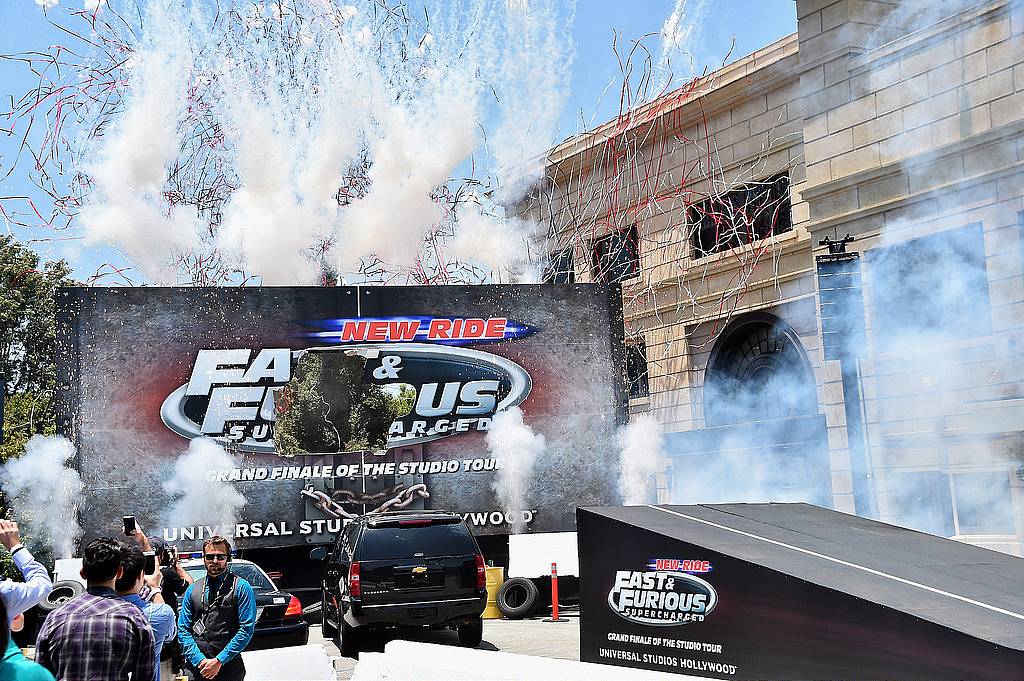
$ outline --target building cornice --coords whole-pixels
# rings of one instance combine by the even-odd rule
[[[990,0],[990,1],[951,16],[878,47],[865,51],[850,63],[850,76],[856,76],[903,57],[910,53],[933,46],[936,41],[961,30],[964,24],[972,24],[984,20],[988,15],[1009,9],[1010,0]]]
[[[627,134],[642,137],[645,129],[671,114],[678,114],[680,109],[692,108],[692,115],[681,117],[672,130],[689,127],[737,102],[749,99],[754,95],[774,88],[783,83],[796,80],[799,76],[798,69],[780,69],[778,73],[772,73],[770,67],[787,58],[798,54],[798,38],[794,33],[696,81],[645,104],[629,115],[635,123],[625,124],[617,118],[603,124],[595,129],[576,136],[554,147],[548,154],[547,166],[559,166],[576,160],[608,141]],[[679,103],[648,118],[657,108],[674,97],[680,97]],[[585,168],[592,166],[592,160],[585,160],[581,165]]]
[[[970,149],[992,143],[1004,141],[1008,138],[1015,140],[1024,134],[1024,118],[1008,124],[970,135],[939,146],[929,148],[917,154],[888,162],[879,166],[859,171],[836,179],[805,187],[801,191],[801,197],[806,201],[815,201],[860,185],[903,172],[905,168],[912,167],[926,163],[934,163],[962,153]]]

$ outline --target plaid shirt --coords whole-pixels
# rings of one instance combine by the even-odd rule
[[[54,610],[46,619],[38,635],[36,661],[51,671],[58,681],[128,681],[130,672],[132,681],[155,681],[157,672],[155,668],[154,636],[147,618],[138,607],[117,597],[113,590],[102,588],[90,588],[87,592]]]

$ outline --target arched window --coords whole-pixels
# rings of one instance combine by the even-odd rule
[[[737,319],[723,331],[709,359],[704,386],[704,400],[705,424],[710,427],[811,415],[817,413],[817,402],[813,374],[793,329],[780,319],[765,313],[757,313]]]

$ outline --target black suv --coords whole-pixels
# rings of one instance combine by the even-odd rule
[[[485,563],[477,542],[461,516],[443,511],[398,511],[363,516],[348,523],[338,537],[329,558],[325,547],[314,548],[310,556],[318,561],[328,557],[322,580],[322,618],[324,636],[334,636],[342,654],[351,656],[359,650],[359,632],[367,627],[422,626],[438,628],[456,628],[462,645],[475,648],[482,640],[482,613],[486,604]]]

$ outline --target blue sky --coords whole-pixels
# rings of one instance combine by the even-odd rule
[[[646,34],[659,32],[673,10],[674,0],[646,0],[631,2],[619,0],[578,0],[572,31],[576,55],[570,74],[570,96],[562,116],[561,132],[563,137],[578,130],[581,122],[600,124],[618,112],[619,69],[612,49],[613,37],[618,33],[626,46]],[[709,9],[697,31],[697,38],[692,48],[697,60],[697,69],[718,67],[736,39],[729,60],[733,61],[796,30],[795,4],[794,0],[709,0]],[[5,54],[42,49],[56,43],[67,42],[60,32],[49,24],[34,0],[0,0],[0,53]],[[82,247],[78,241],[34,244],[46,258],[64,257],[70,260],[79,279],[92,274],[100,263],[120,260],[115,251],[106,246]],[[16,62],[0,61],[0,93],[5,101],[0,109],[8,110],[11,95],[20,96],[32,88],[31,74]],[[24,178],[15,175],[0,183],[0,196],[31,194],[33,189]],[[0,175],[5,174],[17,150],[17,140],[0,134]],[[82,8],[82,0],[61,0],[61,6],[76,9]],[[660,43],[655,35],[644,43],[657,55]],[[32,235],[17,233],[24,240]],[[699,3],[695,0],[690,0],[691,7]],[[0,125],[8,125],[0,118]]]

